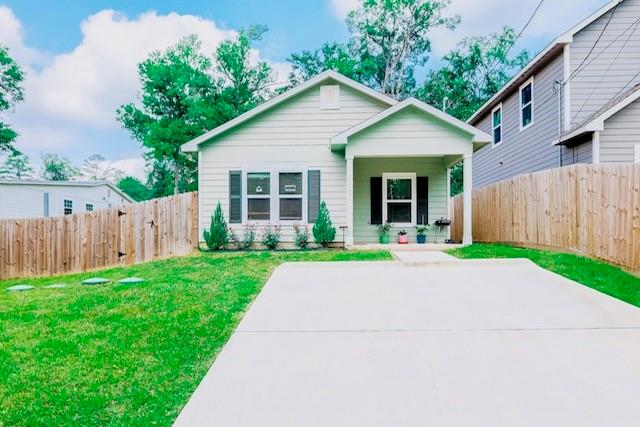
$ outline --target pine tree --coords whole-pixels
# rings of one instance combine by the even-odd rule
[[[228,241],[228,229],[220,203],[218,202],[210,225],[210,229],[204,231],[204,239],[208,248],[212,250],[221,250]]]
[[[327,247],[335,239],[336,231],[335,227],[333,227],[329,211],[324,201],[322,201],[319,208],[318,216],[312,230],[315,241],[323,247]]]

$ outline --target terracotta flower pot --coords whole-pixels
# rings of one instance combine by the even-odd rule
[[[409,243],[409,239],[408,235],[404,234],[406,235],[398,235],[398,243],[401,244],[407,244]]]

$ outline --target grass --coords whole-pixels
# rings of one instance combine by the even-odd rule
[[[631,274],[616,266],[600,261],[574,254],[542,250],[523,248],[499,244],[474,244],[466,247],[449,250],[448,253],[459,258],[528,258],[539,266],[559,274],[594,289],[634,305],[640,307],[640,278]]]
[[[35,279],[0,282],[0,425],[170,425],[201,379],[274,268],[285,261],[330,261],[391,259],[387,251],[373,252],[313,251],[309,252],[209,253],[96,272]],[[149,278],[147,283],[134,285],[109,284],[90,287],[79,284],[82,279],[97,275],[115,280],[129,276]],[[15,293],[3,291],[15,283],[29,283],[37,288],[31,291]],[[42,286],[63,282],[68,286],[61,289],[46,289]]]

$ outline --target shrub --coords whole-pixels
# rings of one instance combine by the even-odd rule
[[[318,215],[312,230],[315,241],[323,247],[327,247],[330,243],[334,241],[336,233],[336,229],[332,225],[330,214],[323,200],[320,205]]]
[[[269,226],[265,229],[262,240],[262,244],[270,250],[276,249],[280,242],[280,227],[278,226],[273,227]]]
[[[387,235],[391,229],[392,227],[392,225],[388,222],[386,222],[386,223],[378,225],[377,228],[380,235]]]
[[[295,234],[295,245],[301,249],[306,249],[309,244],[309,235],[307,226],[301,227],[296,225],[294,226]]]
[[[203,236],[207,247],[211,250],[220,250],[228,243],[228,229],[220,203],[218,202],[214,213],[211,220],[210,229],[204,231]]]
[[[232,230],[230,234],[230,239],[239,250],[246,250],[250,249],[253,244],[255,240],[255,233],[254,226],[250,224],[245,226],[242,237],[238,236],[235,231]]]

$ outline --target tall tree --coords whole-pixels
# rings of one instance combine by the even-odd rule
[[[0,168],[0,178],[5,179],[14,179],[19,180],[31,178],[35,170],[31,167],[29,157],[16,150],[15,150],[9,154]]]
[[[123,177],[124,173],[122,170],[113,167],[109,165],[105,157],[99,154],[93,154],[86,158],[83,162],[80,172],[83,179],[93,181],[108,181],[116,183]]]
[[[78,176],[80,170],[73,165],[68,158],[61,157],[56,154],[42,154],[42,159],[43,165],[41,175],[43,179],[54,181],[63,181],[70,180]]]
[[[122,106],[117,112],[117,118],[130,133],[136,139],[147,149],[146,156],[152,161],[168,162],[172,168],[173,180],[173,193],[177,194],[181,189],[181,178],[185,168],[193,168],[194,162],[193,156],[183,153],[180,149],[181,145],[207,131],[207,117],[202,115],[207,111],[207,104],[214,84],[210,72],[211,60],[200,52],[200,42],[196,36],[189,36],[164,52],[153,52],[150,57],[139,65],[138,69],[142,87],[142,93],[139,106],[132,103]]]
[[[23,100],[23,89],[21,85],[24,78],[24,74],[21,69],[15,61],[10,55],[7,47],[0,45],[0,114],[13,108],[15,105]],[[13,143],[18,134],[0,119],[0,152],[14,151]]]
[[[462,120],[468,119],[475,111],[498,91],[509,79],[529,61],[529,55],[527,51],[522,51],[511,58],[507,55],[509,48],[513,45],[517,35],[512,28],[504,27],[501,33],[495,33],[480,37],[466,38],[453,50],[444,57],[445,64],[442,68],[429,72],[423,86],[416,90],[415,96],[424,101],[439,108],[445,107],[446,112]]]
[[[118,188],[130,196],[136,201],[142,201],[147,200],[153,197],[151,190],[138,179],[134,177],[130,176],[125,176],[119,180],[117,184]]]

